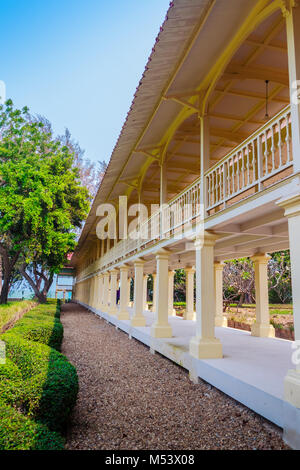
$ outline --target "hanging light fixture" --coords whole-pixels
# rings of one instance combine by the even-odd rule
[[[266,88],[266,108],[265,119],[268,120],[269,118],[268,108],[269,92],[269,80],[265,80]]]

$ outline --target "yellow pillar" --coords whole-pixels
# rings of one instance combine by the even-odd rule
[[[168,315],[171,316],[176,316],[176,311],[175,311],[173,303],[174,303],[174,278],[175,272],[173,271],[169,271],[168,274]]]
[[[103,311],[103,307],[104,289],[104,276],[102,272],[99,276],[99,292],[98,309],[102,311]]]
[[[284,385],[284,399],[296,407],[300,409],[300,355],[299,351],[300,339],[300,265],[300,246],[299,242],[300,226],[300,194],[296,194],[279,201],[278,205],[285,209],[285,215],[288,219],[289,235],[289,243],[291,263],[292,284],[294,328],[295,341],[291,350],[292,360],[296,368],[289,370],[285,378]]]
[[[143,271],[144,261],[140,259],[134,262],[135,273],[134,284],[134,307],[133,316],[131,320],[131,326],[146,326],[146,319],[143,314]]]
[[[291,8],[290,12],[286,17],[287,44],[288,54],[289,82],[290,84],[289,89],[290,93],[291,111],[292,148],[293,150],[293,162],[294,172],[299,171],[300,169],[300,113],[299,90],[299,86],[298,81],[300,77],[300,10],[298,5],[296,8]]]
[[[194,320],[195,318],[194,303],[194,277],[195,269],[191,267],[187,267],[189,268],[185,268],[186,278],[186,308],[184,316],[185,321],[186,320]]]
[[[98,273],[96,276],[96,288],[95,299],[95,303],[94,307],[97,309],[100,309],[101,301],[101,289],[102,275]]]
[[[215,288],[214,293],[215,291],[215,301],[216,305],[215,316],[215,326],[220,327],[227,327],[228,321],[227,323],[227,318],[223,313],[223,269],[225,265],[219,262],[214,262],[214,278],[215,282],[214,284]]]
[[[93,302],[94,286],[94,278],[89,278],[88,282],[89,284],[89,294],[88,305],[91,306],[92,306]]]
[[[215,308],[214,283],[214,248],[216,236],[205,231],[204,235],[196,239],[195,243],[196,271],[196,336],[191,339],[190,344],[190,354],[195,357],[200,359],[213,358],[222,358],[222,345],[219,339],[215,339]]]
[[[110,271],[110,304],[108,312],[110,316],[116,316],[117,314],[116,296],[117,288],[117,278],[118,272],[115,268]]]
[[[130,293],[131,289],[131,277],[129,277],[127,283],[127,289],[128,291],[127,295],[128,307],[129,307],[133,306],[131,304],[131,297]]]
[[[97,308],[98,290],[98,275],[95,275],[93,279],[94,279],[93,296],[93,301],[92,306],[93,308]]]
[[[118,319],[121,320],[128,320],[131,318],[130,317],[128,309],[128,270],[129,270],[128,266],[124,266],[126,265],[120,267],[120,306],[118,315]]]
[[[267,337],[275,337],[275,331],[274,327],[270,323],[269,310],[268,287],[268,274],[267,270],[268,262],[270,256],[263,254],[257,254],[251,258],[254,264],[255,280],[256,302],[256,322],[252,325],[251,332],[252,336]]]
[[[156,273],[154,273],[152,274],[153,278],[153,295],[152,308],[152,312],[156,313],[156,306],[157,288],[157,277]]]
[[[104,278],[103,285],[103,297],[102,308],[103,312],[107,312],[108,310],[108,305],[109,287],[109,273],[107,272],[106,271],[103,275],[103,280]]]
[[[169,254],[166,250],[162,250],[157,253],[156,259],[157,263],[157,278],[156,280],[157,292],[155,318],[154,325],[153,323],[151,330],[151,336],[158,338],[165,338],[172,337],[172,329],[168,321],[168,299],[169,295],[168,284],[168,270]]]
[[[148,310],[147,295],[147,290],[148,276],[147,274],[143,276],[143,311],[144,311]]]

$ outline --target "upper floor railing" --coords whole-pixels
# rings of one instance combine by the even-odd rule
[[[204,204],[204,213],[205,217],[224,209],[284,178],[293,162],[291,135],[291,118],[290,105],[270,120],[204,174],[204,200],[201,202],[201,178],[198,179],[140,225],[139,232],[142,236],[137,237],[132,234],[126,239],[120,241],[108,252],[101,259],[101,267],[105,267],[142,250],[153,243],[169,235],[173,235],[184,225],[193,221],[200,216],[201,210]]]
[[[279,174],[292,165],[291,132],[291,114],[289,106],[270,120],[230,153],[226,156],[206,173],[206,210],[209,214],[212,210],[217,211],[235,202],[242,197],[261,190],[268,185],[275,181],[276,174],[280,180]]]

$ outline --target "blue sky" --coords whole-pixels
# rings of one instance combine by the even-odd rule
[[[61,134],[67,126],[74,137],[86,151],[86,157],[94,161],[109,159],[130,105],[137,85],[169,5],[169,0],[53,0],[49,1],[25,0],[16,0],[2,3],[0,36],[1,42],[1,66],[0,80],[5,80],[7,97],[12,98],[16,106],[21,107],[27,104],[32,112],[44,115],[52,122],[55,132]]]

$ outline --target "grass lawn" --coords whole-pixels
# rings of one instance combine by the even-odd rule
[[[293,315],[293,308],[292,304],[269,304],[269,307],[270,315]],[[255,309],[255,304],[244,304],[239,308],[240,310],[245,309]],[[237,308],[237,303],[233,303],[229,305],[229,308]]]
[[[35,302],[31,300],[25,300],[21,301],[10,301],[6,304],[2,305],[0,305],[0,333],[4,325],[14,318],[16,315],[20,314],[24,311],[35,305]]]

